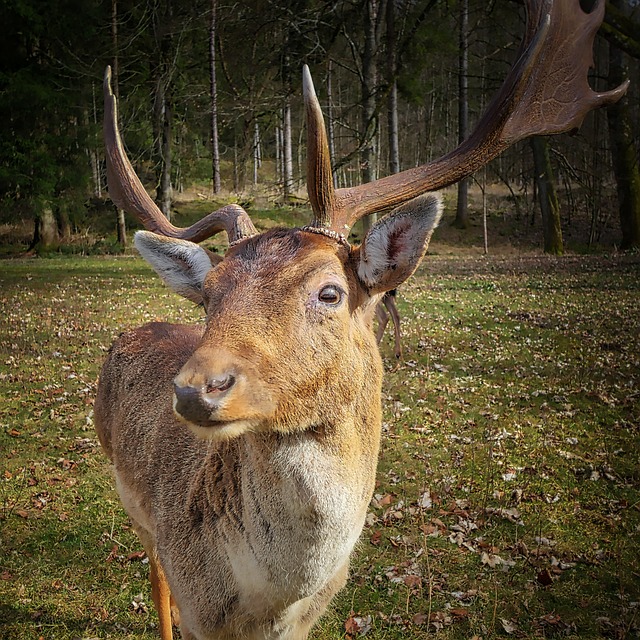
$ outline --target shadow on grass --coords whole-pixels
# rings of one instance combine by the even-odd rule
[[[24,605],[13,605],[6,603],[0,603],[0,640],[16,640],[20,638],[61,637],[57,631],[53,636],[50,630],[63,628],[67,631],[70,637],[91,637],[86,635],[87,631],[91,632],[102,629],[105,633],[99,633],[102,637],[108,631],[113,631],[113,625],[105,623],[96,624],[89,616],[82,616],[77,618],[61,617],[54,612],[39,607],[35,601]]]

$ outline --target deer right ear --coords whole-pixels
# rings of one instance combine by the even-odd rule
[[[426,194],[409,201],[391,212],[372,227],[365,238],[361,247],[358,274],[360,278],[369,289],[371,294],[381,293],[395,288],[413,274],[425,254],[430,238],[442,215],[442,204],[438,195]]]
[[[202,285],[207,274],[213,266],[215,256],[193,242],[158,235],[148,231],[138,231],[134,237],[134,244],[142,256],[152,267],[169,287],[178,294],[198,304],[203,303]]]

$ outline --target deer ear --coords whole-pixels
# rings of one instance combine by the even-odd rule
[[[180,295],[198,304],[203,303],[202,285],[207,274],[213,266],[215,256],[198,245],[189,241],[171,238],[146,231],[138,231],[134,237],[134,243],[139,252],[171,289]]]
[[[413,274],[425,254],[430,238],[442,215],[442,204],[438,195],[426,194],[418,197],[397,208],[374,225],[365,238],[361,247],[358,274],[360,278],[369,289],[371,294],[381,293],[395,288]]]

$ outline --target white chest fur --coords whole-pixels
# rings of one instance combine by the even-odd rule
[[[246,516],[254,525],[246,530],[245,544],[228,549],[230,562],[243,592],[252,592],[255,597],[290,603],[313,594],[331,579],[338,570],[345,565],[361,531],[366,511],[366,498],[360,482],[346,481],[350,470],[343,467],[340,458],[328,454],[318,442],[309,438],[285,440],[269,458],[272,484],[256,486],[256,478],[246,477],[243,482]]]

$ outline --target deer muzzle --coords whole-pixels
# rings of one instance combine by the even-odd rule
[[[196,351],[174,379],[173,408],[177,417],[193,427],[206,429],[206,433],[201,430],[197,432],[205,437],[214,436],[213,432],[222,431],[226,433],[226,427],[234,424],[234,434],[238,429],[257,424],[269,419],[275,408],[274,399],[258,369],[249,361],[224,349],[205,347]]]

